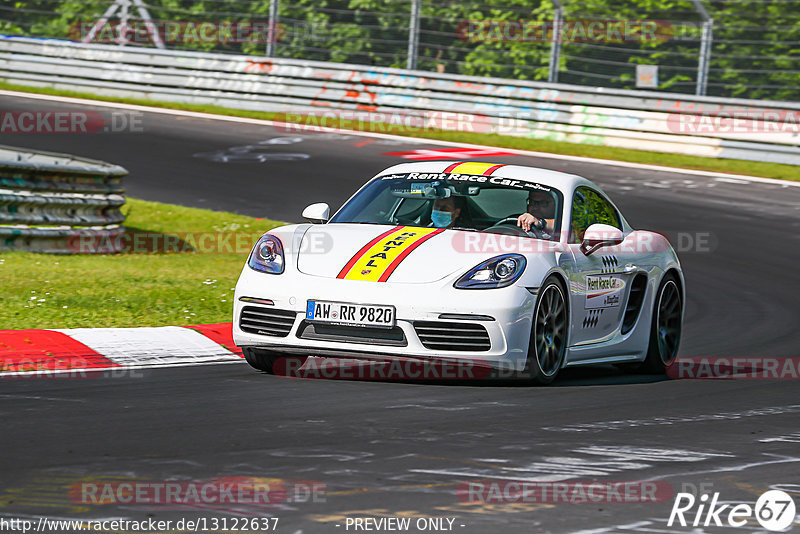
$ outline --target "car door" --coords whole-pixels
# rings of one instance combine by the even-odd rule
[[[620,327],[623,317],[632,274],[636,271],[634,248],[623,243],[619,246],[602,248],[587,256],[581,249],[580,244],[584,233],[589,226],[596,223],[607,224],[623,230],[621,218],[615,208],[598,190],[585,186],[579,186],[573,195],[569,245],[573,258],[572,270],[570,277],[572,313],[571,346],[601,342],[611,337]]]

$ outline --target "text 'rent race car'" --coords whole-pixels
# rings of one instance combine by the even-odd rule
[[[664,372],[677,355],[683,316],[684,280],[677,256],[666,239],[660,234],[632,229],[606,195],[593,182],[575,175],[524,166],[469,162],[426,162],[395,165],[368,181],[330,218],[328,204],[312,204],[302,214],[310,223],[279,227],[264,234],[253,248],[236,287],[232,335],[252,366],[270,373],[281,355],[312,356],[382,360],[469,362],[495,369],[509,369],[538,383],[550,383],[563,367],[602,363],[624,364],[650,372]]]

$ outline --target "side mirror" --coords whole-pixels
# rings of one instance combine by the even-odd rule
[[[621,230],[610,225],[596,223],[589,226],[589,228],[585,231],[581,245],[581,251],[588,256],[601,247],[617,245],[623,242],[624,236]]]
[[[317,224],[322,224],[328,221],[329,217],[329,205],[325,203],[317,203],[307,206],[302,213],[302,217],[310,222]]]

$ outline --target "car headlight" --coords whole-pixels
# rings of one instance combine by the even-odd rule
[[[505,287],[517,281],[524,271],[527,262],[524,256],[517,254],[505,254],[487,260],[471,269],[456,281],[454,287],[460,289],[488,289]]]
[[[282,242],[276,237],[269,234],[265,234],[257,242],[252,251],[248,260],[249,267],[258,271],[273,274],[281,274],[284,270],[284,256]]]

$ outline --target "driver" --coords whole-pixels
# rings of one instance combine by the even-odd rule
[[[550,193],[543,191],[530,191],[528,198],[528,203],[527,212],[519,216],[517,220],[517,225],[527,232],[532,228],[546,233],[552,235],[554,231],[555,217],[555,210],[556,206],[555,199]]]
[[[451,197],[435,199],[431,214],[431,220],[434,226],[438,228],[452,228],[458,220],[464,210],[464,201],[463,197],[457,196],[449,196]]]

